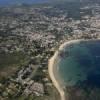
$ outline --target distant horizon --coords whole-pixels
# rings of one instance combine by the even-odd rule
[[[12,5],[16,5],[25,3],[26,4],[35,4],[42,3],[46,3],[59,2],[71,2],[76,1],[74,2],[79,2],[81,0],[0,0],[0,6],[5,6],[9,5],[7,6]]]
[[[23,3],[28,4],[34,4],[43,3],[47,3],[51,0],[0,0],[0,6],[8,6],[12,5],[25,4]]]
[[[0,0],[0,6],[7,6],[14,5],[27,4],[40,4],[47,3],[60,2],[89,2],[87,1],[91,2],[90,1],[94,2],[98,2],[100,0],[94,0],[96,1],[92,0]]]

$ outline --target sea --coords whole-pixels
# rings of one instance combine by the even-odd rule
[[[89,41],[82,41],[74,43],[71,44],[65,47],[64,50],[60,51],[59,56],[59,60],[60,58],[59,62],[56,63],[58,64],[56,64],[58,68],[58,74],[62,82],[64,82],[64,85],[69,86],[82,86],[84,84],[87,86],[96,87],[100,87],[100,40],[93,40]]]

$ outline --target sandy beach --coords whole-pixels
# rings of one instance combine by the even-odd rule
[[[77,39],[79,40],[74,40],[68,41],[62,44],[59,48],[55,53],[53,57],[51,57],[50,61],[49,59],[48,68],[49,74],[52,81],[54,85],[60,94],[61,98],[61,100],[66,100],[65,95],[64,88],[63,87],[65,86],[61,86],[63,85],[59,82],[62,80],[59,80],[56,76],[57,72],[56,74],[57,70],[56,72],[57,68],[58,70],[57,66],[54,66],[56,60],[57,60],[59,52],[63,50],[65,49],[63,48],[65,48],[69,45],[75,43],[77,43],[78,41],[78,43],[82,41],[89,41],[93,40],[91,41],[99,40],[100,40],[100,39],[91,39],[87,40],[81,39]]]
[[[53,64],[54,66],[54,61],[58,55],[58,51],[56,51],[55,55],[49,60],[49,64],[48,68],[50,77],[54,85],[60,94],[61,98],[61,100],[65,100],[65,95],[64,91],[55,77],[54,73],[54,69],[53,66],[54,68]]]
[[[61,98],[61,100],[66,100],[65,97],[65,93],[63,88],[64,87],[60,85],[62,84],[60,84],[55,76],[56,72],[53,72],[58,69],[54,67],[57,67],[55,66],[54,65],[55,61],[58,57],[59,50],[60,51],[62,51],[67,45],[81,41],[82,40],[72,40],[67,42],[66,42],[59,47],[58,51],[56,51],[53,57],[49,60],[48,69],[50,77],[54,85],[60,94]]]

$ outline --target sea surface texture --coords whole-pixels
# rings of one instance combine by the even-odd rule
[[[99,40],[97,41],[82,41],[78,43],[71,44],[65,47],[65,49],[61,52],[59,54],[60,59],[57,65],[59,70],[58,69],[59,76],[62,80],[66,86],[80,86],[84,84],[84,85],[94,87],[100,87],[100,42]]]

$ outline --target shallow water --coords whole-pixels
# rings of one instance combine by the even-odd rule
[[[68,46],[66,46],[66,49],[60,53],[60,60],[61,61],[57,62],[57,66],[59,67],[59,72],[58,70],[59,76],[62,80],[66,86],[79,86],[83,84],[88,85],[94,87],[100,87],[100,42],[99,40],[97,41],[80,41],[82,42],[72,44]]]

